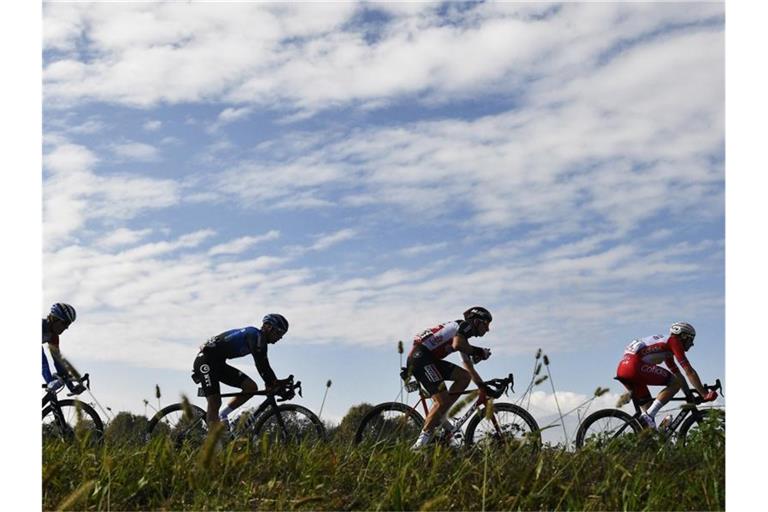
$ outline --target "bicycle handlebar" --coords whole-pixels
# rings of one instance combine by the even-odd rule
[[[503,379],[497,378],[484,381],[484,385],[488,387],[494,392],[490,393],[494,398],[498,398],[503,394],[509,394],[509,388],[514,392],[513,385],[514,387],[514,377],[512,373],[509,373],[507,377]]]
[[[80,379],[74,378],[69,380],[79,383],[84,386],[85,389],[90,389],[90,378],[88,373],[86,373],[79,378]],[[75,396],[81,393],[75,393],[71,392],[66,394],[69,396]],[[41,388],[47,388],[48,383],[43,383]],[[62,380],[67,381],[62,378]]]

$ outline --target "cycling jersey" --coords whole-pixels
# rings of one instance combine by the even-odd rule
[[[685,370],[689,370],[691,366],[685,354],[685,350],[681,341],[678,336],[672,335],[665,336],[657,335],[634,339],[625,349],[624,355],[633,355],[643,362],[657,365],[664,361],[673,373],[680,373],[674,361],[675,358]]]
[[[435,358],[442,359],[454,351],[452,344],[452,340],[456,334],[460,334],[469,339],[472,335],[472,327],[470,323],[463,320],[456,320],[439,324],[433,328],[427,329],[415,336],[413,342],[412,354],[416,347],[421,346],[429,350]]]
[[[647,385],[662,386],[668,386],[673,380],[673,374],[681,373],[674,361],[676,359],[684,369],[689,370],[691,366],[687,359],[683,345],[680,339],[674,335],[665,336],[655,335],[647,337],[635,339],[626,346],[624,356],[617,369],[617,378],[628,386],[635,398],[642,402],[650,400],[650,392]],[[658,365],[663,362],[667,364],[672,373]]]
[[[48,320],[44,318],[42,321],[42,344],[48,343],[51,346],[59,347],[59,336],[52,331]],[[47,358],[43,348],[42,350],[42,375],[46,383],[48,383],[54,380],[50,370]],[[68,373],[62,364],[53,357],[55,368],[59,375],[66,376]]]
[[[263,337],[260,330],[251,326],[245,328],[229,330],[211,338],[200,347],[201,352],[213,360],[223,360],[237,358],[252,354],[257,370],[267,385],[272,385],[277,379],[269,364],[267,356],[268,346],[267,340]]]

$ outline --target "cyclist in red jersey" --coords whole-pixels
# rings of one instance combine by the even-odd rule
[[[412,448],[419,449],[431,441],[435,427],[440,423],[449,431],[454,430],[445,415],[458,398],[458,394],[465,390],[471,380],[482,390],[485,386],[483,381],[474,368],[473,361],[478,362],[490,357],[490,349],[476,347],[469,344],[468,338],[475,336],[482,337],[489,331],[489,325],[492,320],[491,312],[480,306],[471,308],[464,312],[464,319],[444,323],[422,332],[415,337],[413,347],[408,357],[408,368],[412,374],[430,394],[434,403],[427,415],[422,431]],[[442,359],[455,350],[460,352],[465,369]],[[450,389],[446,388],[445,380],[454,381]],[[454,439],[458,442],[459,433],[454,433]]]
[[[656,429],[655,417],[659,410],[683,387],[688,388],[688,384],[675,363],[676,358],[689,380],[705,401],[713,401],[718,397],[715,391],[706,391],[697,373],[688,361],[685,353],[692,347],[696,332],[692,325],[684,322],[678,322],[671,325],[669,336],[656,335],[633,340],[625,349],[624,356],[617,369],[617,377],[633,395],[643,411],[641,421],[648,427]],[[647,385],[665,386],[653,402]],[[671,372],[658,365],[664,362]]]

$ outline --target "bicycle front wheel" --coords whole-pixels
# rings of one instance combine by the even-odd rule
[[[254,438],[259,439],[264,435],[272,442],[282,444],[315,444],[325,440],[325,428],[322,422],[311,410],[296,404],[282,404],[268,410],[260,416],[253,429]]]
[[[387,402],[376,406],[364,416],[357,430],[355,437],[355,444],[394,445],[400,443],[413,443],[419,435],[423,427],[424,419],[416,410],[405,404],[398,402]]]
[[[602,448],[617,443],[640,432],[642,427],[635,418],[623,411],[616,409],[603,409],[595,412],[588,416],[579,426],[576,437],[576,447],[581,448],[587,445]]]
[[[103,439],[104,429],[103,423],[97,412],[88,404],[77,400],[66,399],[58,401],[58,408],[49,403],[42,411],[43,433],[43,438],[56,438],[71,441],[77,436],[82,435],[86,438],[98,443]],[[61,410],[61,415],[57,415],[57,409]]]
[[[147,432],[147,441],[160,437],[167,437],[171,439],[175,446],[179,447],[185,442],[201,445],[207,434],[206,412],[201,408],[190,404],[186,412],[183,403],[176,403],[163,408],[154,415],[148,423]]]
[[[725,442],[725,412],[721,409],[710,409],[706,410],[698,410],[692,415],[687,418],[681,425],[679,438],[683,444],[689,444],[701,442],[708,446],[724,446]]]
[[[523,408],[514,404],[506,403],[493,403],[491,413],[484,409],[473,416],[467,427],[466,434],[466,442],[467,446],[475,445],[480,447],[493,446],[510,446],[537,451],[541,445],[541,434],[539,426],[533,417]]]

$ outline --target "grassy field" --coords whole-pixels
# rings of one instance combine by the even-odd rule
[[[216,444],[176,449],[166,439],[157,439],[149,444],[108,439],[98,448],[82,440],[70,444],[46,439],[43,448],[43,508],[86,510],[722,510],[725,506],[725,453],[723,440],[693,439],[685,446],[666,446],[650,439],[609,450],[584,450],[576,452],[550,447],[533,454],[513,450],[469,451],[439,447],[412,454],[405,445],[384,450],[351,446],[338,440],[317,446],[281,447],[240,439],[216,448]]]

